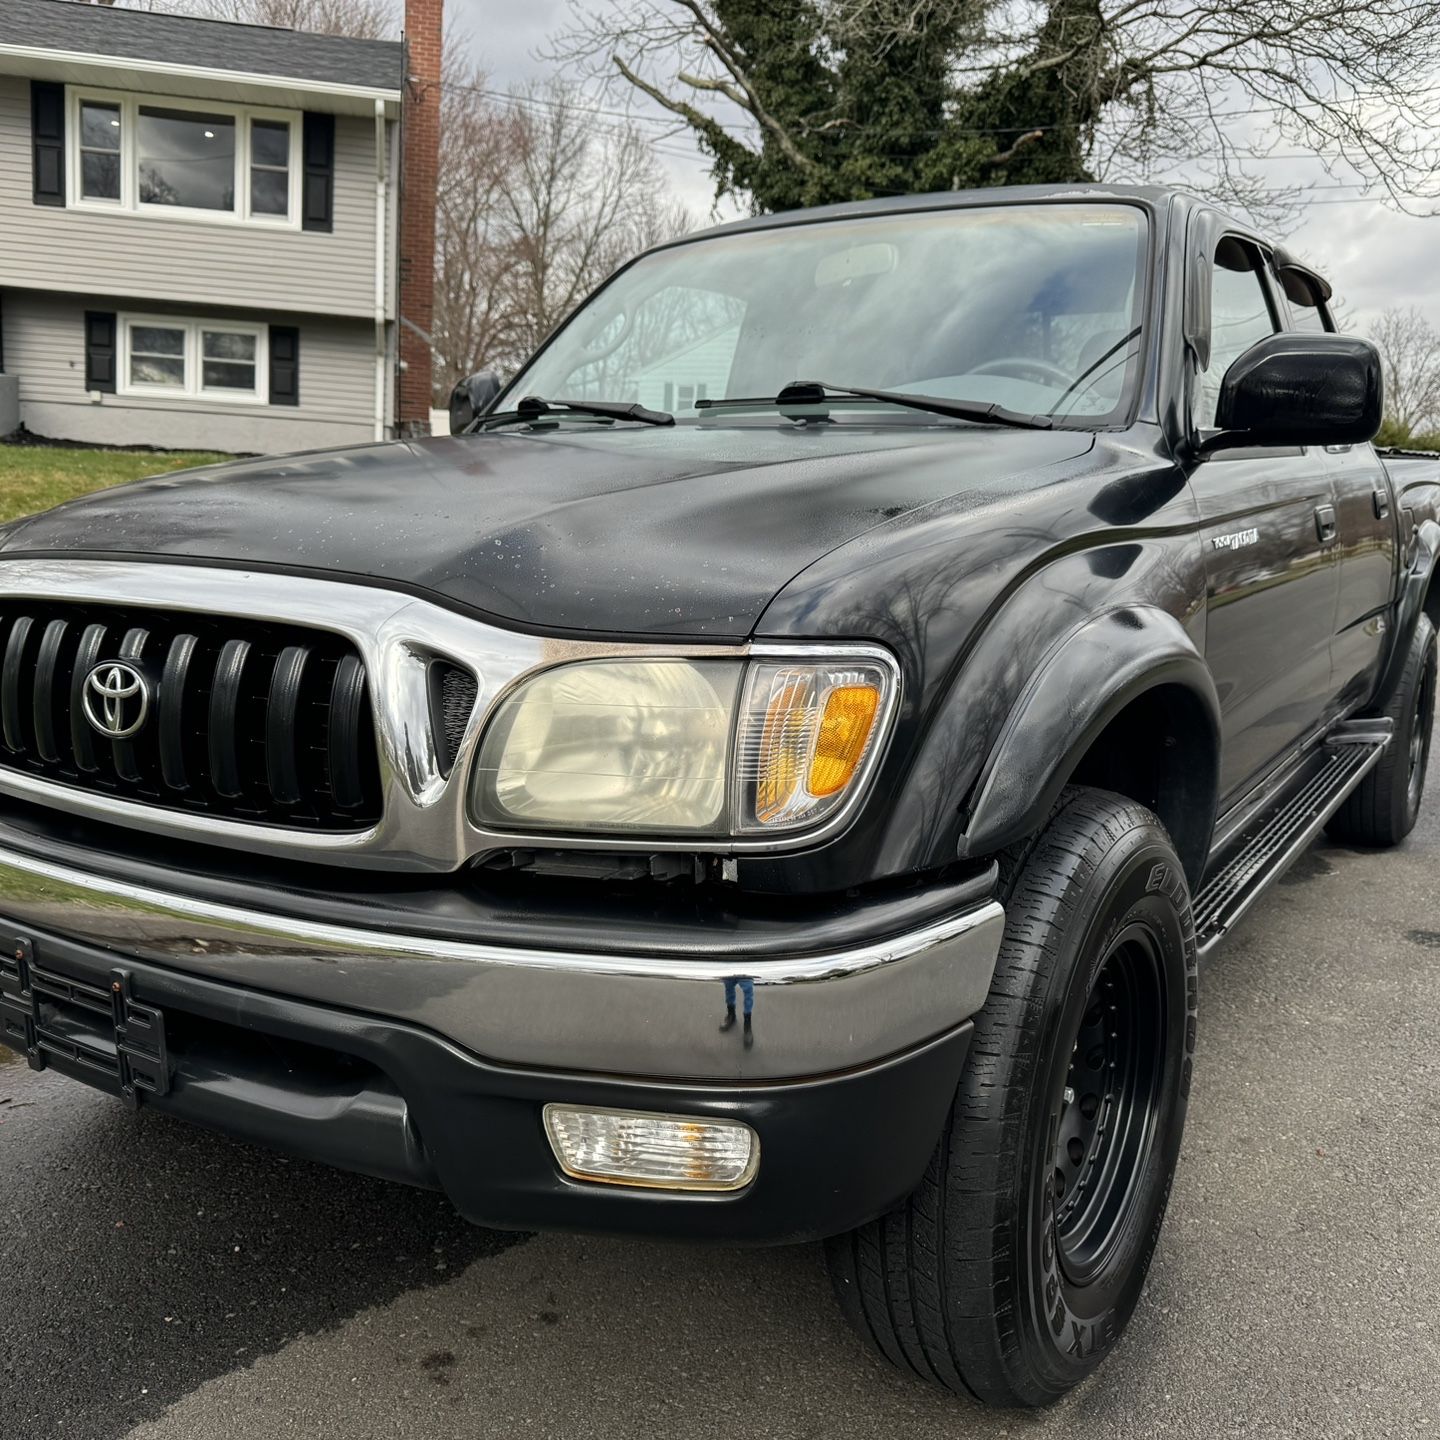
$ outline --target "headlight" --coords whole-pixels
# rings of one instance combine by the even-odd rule
[[[651,659],[578,661],[545,671],[518,686],[499,706],[487,725],[472,778],[472,808],[479,823],[490,828],[706,836],[744,835],[810,828],[823,822],[856,793],[884,735],[896,693],[893,667],[875,658],[839,656],[822,660]]]
[[[566,665],[540,674],[510,695],[493,719],[482,744],[474,791],[482,819],[527,827],[711,832],[724,828],[729,734],[739,673],[731,663],[599,661]]]

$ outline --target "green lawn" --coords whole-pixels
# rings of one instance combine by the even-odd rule
[[[72,498],[122,482],[194,466],[210,464],[230,457],[204,452],[147,453],[0,445],[0,523],[44,510]]]

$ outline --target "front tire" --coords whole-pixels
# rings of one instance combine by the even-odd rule
[[[1424,789],[1435,713],[1437,662],[1435,629],[1427,616],[1421,612],[1412,633],[1400,682],[1382,714],[1395,722],[1392,738],[1383,757],[1358,785],[1327,825],[1327,834],[1341,842],[1379,848],[1395,847],[1408,836],[1417,821]]]
[[[1069,790],[1045,831],[1012,863],[1006,929],[990,997],[980,1016],[946,1131],[918,1190],[889,1215],[827,1243],[827,1258],[842,1306],[856,1330],[888,1360],[952,1390],[997,1405],[1041,1406],[1055,1401],[1096,1368],[1119,1336],[1138,1301],[1163,1219],[1178,1155],[1191,1077],[1197,994],[1195,941],[1187,882],[1164,827],[1146,808],[1105,791]]]

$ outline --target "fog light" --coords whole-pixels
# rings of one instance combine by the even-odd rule
[[[598,1109],[550,1104],[544,1108],[544,1122],[552,1148],[566,1174],[581,1180],[684,1191],[723,1191],[741,1189],[753,1179],[759,1160],[759,1138],[749,1126],[739,1122],[633,1111]]]

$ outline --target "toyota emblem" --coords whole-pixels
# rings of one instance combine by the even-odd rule
[[[85,681],[82,701],[85,717],[95,731],[111,740],[124,740],[136,734],[148,719],[151,701],[149,682],[138,669],[124,661],[102,662],[91,670]]]

